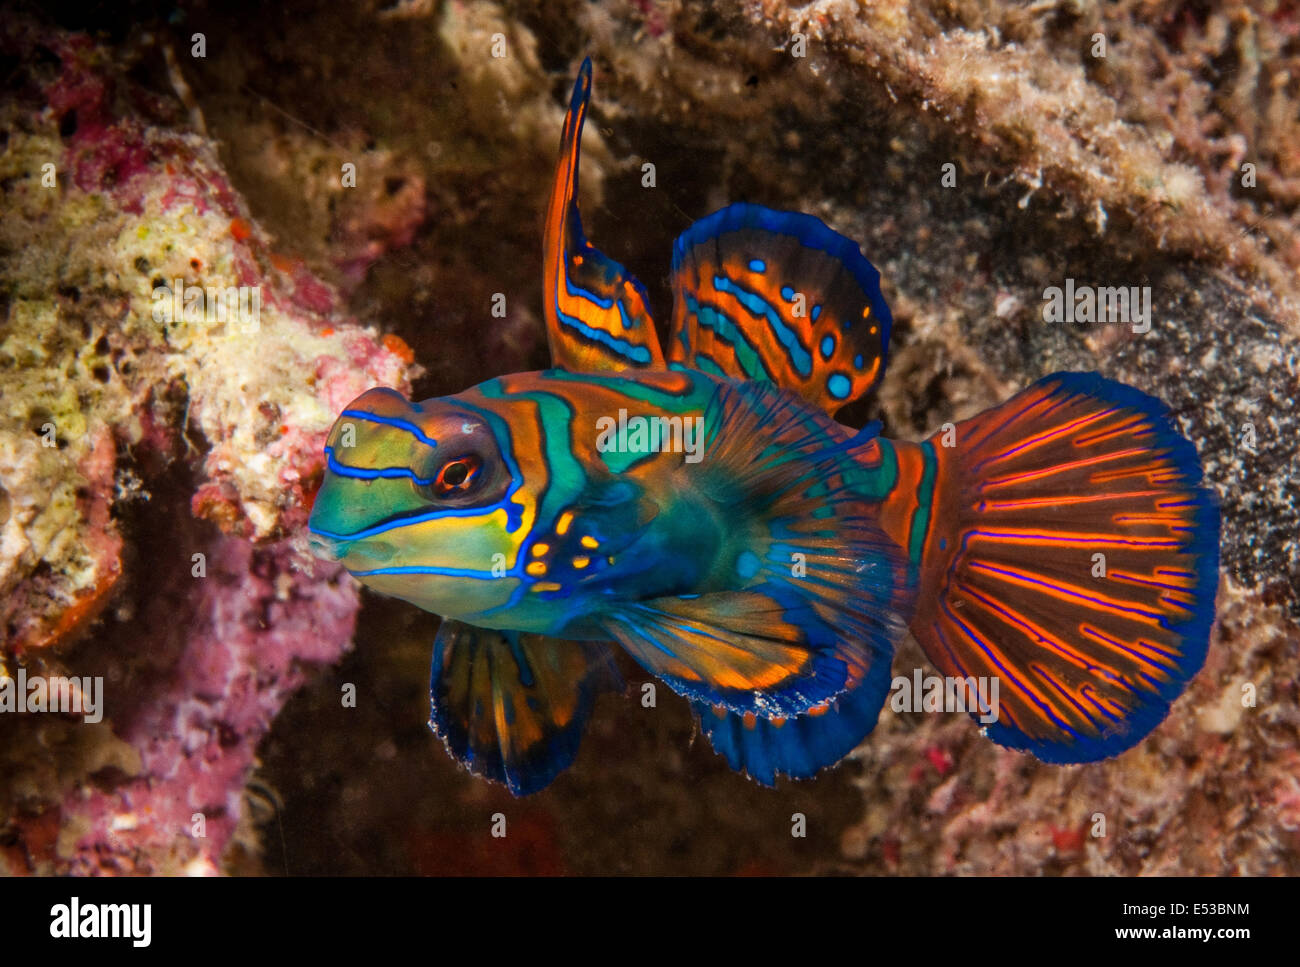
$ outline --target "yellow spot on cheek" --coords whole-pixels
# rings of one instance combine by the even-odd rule
[[[581,539],[582,546],[593,549],[598,547],[598,541],[594,538],[590,536],[583,536]]]
[[[537,592],[551,592],[561,590],[562,585],[554,582],[538,582],[533,585],[532,591]]]
[[[527,574],[531,576],[540,576],[546,574],[546,565],[542,562],[534,562],[527,565],[525,569]]]
[[[585,569],[590,563],[590,558],[583,556],[581,557],[575,557],[572,562],[575,569]]]
[[[572,512],[566,511],[559,518],[556,525],[556,533],[561,536],[567,534],[574,516]]]
[[[541,557],[550,551],[549,545],[542,543],[538,543],[533,546],[531,552],[534,557]]]

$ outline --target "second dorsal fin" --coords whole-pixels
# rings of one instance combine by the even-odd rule
[[[796,393],[832,414],[867,392],[883,374],[892,319],[879,285],[879,274],[852,240],[838,234],[812,215],[773,210],[739,202],[696,222],[675,241],[672,265],[674,308],[668,360],[704,371],[748,380],[769,381]]]

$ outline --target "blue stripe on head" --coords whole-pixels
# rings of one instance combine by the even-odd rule
[[[404,467],[365,468],[343,463],[337,460],[333,447],[326,446],[324,450],[327,458],[327,466],[330,471],[341,476],[359,479],[393,479],[408,478],[421,486],[431,486],[434,482],[432,478],[427,479],[419,477],[411,469]]]
[[[400,429],[413,435],[421,442],[431,447],[437,447],[437,441],[427,436],[419,426],[408,421],[393,417],[387,417],[361,410],[347,409],[341,413],[341,417],[347,417],[364,420]]]
[[[358,540],[373,537],[406,527],[437,519],[457,517],[489,517],[498,510],[505,509],[509,518],[507,530],[512,531],[519,526],[521,512],[508,502],[508,496],[493,504],[480,507],[448,508],[417,512],[391,518],[369,527],[353,532],[335,532],[312,526],[308,529],[316,535],[333,540],[344,541]]]

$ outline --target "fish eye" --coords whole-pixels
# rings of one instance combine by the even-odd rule
[[[458,496],[469,492],[475,485],[480,475],[482,463],[479,457],[473,454],[467,454],[448,461],[440,469],[434,481],[433,492],[440,497]]]

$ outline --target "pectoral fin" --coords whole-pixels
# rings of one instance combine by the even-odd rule
[[[700,595],[611,604],[601,619],[602,628],[653,673],[689,699],[770,718],[797,715],[852,688],[874,670],[886,668],[913,604],[914,576],[902,550],[878,528],[871,506],[861,500],[849,480],[855,465],[855,440],[844,440],[829,418],[792,394],[764,382],[721,386],[706,415],[706,449],[692,486],[716,502],[731,532],[709,579],[723,587]]]

